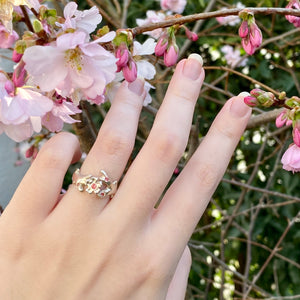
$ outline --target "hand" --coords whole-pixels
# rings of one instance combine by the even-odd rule
[[[126,174],[111,202],[86,192],[80,192],[73,184],[62,198],[60,194],[63,179],[69,164],[78,160],[80,156],[79,144],[76,137],[68,133],[57,134],[44,145],[0,219],[0,263],[1,299],[39,299],[106,299],[183,299],[190,263],[190,255],[186,245],[195,227],[206,207],[224,172],[250,116],[250,110],[243,102],[243,96],[232,97],[224,106],[200,146],[176,180],[165,194],[158,208],[154,208],[186,147],[195,104],[204,78],[204,71],[197,59],[197,54],[179,62],[148,139]],[[97,139],[81,168],[81,173],[98,176],[100,169],[105,170],[111,179],[118,180],[123,172],[134,145],[139,116],[144,98],[143,82],[139,79],[130,84],[125,83],[121,86],[102,126]]]

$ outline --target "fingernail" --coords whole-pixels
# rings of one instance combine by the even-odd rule
[[[191,54],[185,62],[183,70],[184,77],[185,76],[193,80],[195,80],[200,76],[202,69],[203,62],[202,57],[198,54],[195,53]]]
[[[236,117],[240,117],[238,118],[245,116],[251,109],[250,107],[245,104],[243,98],[241,97],[237,97],[233,99],[230,108],[230,112]],[[241,93],[237,96],[244,96],[242,97],[248,96],[249,93],[244,92],[242,93]]]
[[[128,84],[128,89],[132,92],[139,96],[141,96],[143,94],[144,90],[144,80],[140,78],[137,78],[136,80]]]
[[[242,92],[237,96],[245,97],[250,96],[250,93],[248,92],[244,92],[246,91]]]

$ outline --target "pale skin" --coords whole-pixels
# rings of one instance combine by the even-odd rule
[[[73,184],[62,198],[60,194],[63,179],[69,165],[79,159],[81,155],[77,138],[69,133],[57,134],[45,144],[22,181],[8,206],[0,218],[0,267],[1,299],[10,300],[60,299],[64,300],[117,299],[166,299],[179,300],[184,298],[191,258],[187,243],[226,169],[228,163],[252,112],[243,102],[243,96],[237,96],[227,101],[215,120],[204,140],[179,176],[165,194],[159,206],[154,208],[186,147],[194,109],[204,77],[204,69],[195,57],[179,62],[148,139],[126,174],[112,201],[78,191]],[[118,180],[122,174],[133,147],[144,96],[142,80],[138,79],[135,83],[122,85],[102,126],[95,144],[82,165],[81,173],[97,175],[101,169],[105,170],[111,179]]]

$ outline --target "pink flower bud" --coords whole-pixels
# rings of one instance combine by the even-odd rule
[[[23,55],[24,54],[20,54],[15,51],[17,50],[13,50],[12,59],[14,62],[18,63],[21,59]]]
[[[239,36],[242,38],[246,38],[249,32],[248,23],[247,21],[243,21],[241,24],[241,25],[239,29]]]
[[[286,117],[286,111],[284,111],[280,113],[277,117],[275,123],[277,128],[279,128],[285,125],[287,120]]]
[[[256,48],[257,48],[261,45],[262,41],[262,35],[261,31],[255,22],[254,22],[250,24],[250,41],[252,45]]]
[[[286,15],[285,18],[296,27],[300,27],[300,17],[290,15]],[[298,0],[291,0],[286,7],[287,8],[296,9],[300,9],[300,1]]]
[[[135,81],[137,77],[137,67],[135,61],[132,59],[130,59],[126,66],[123,69],[123,75],[126,81],[131,82]]]
[[[116,58],[118,58],[118,61],[116,63],[118,67],[119,68],[121,69],[127,65],[129,57],[129,52],[126,46],[124,45],[122,45],[117,49],[116,54]]]
[[[164,54],[164,62],[167,67],[174,66],[172,65],[176,64],[178,57],[178,48],[176,44],[172,45],[171,45]]]
[[[258,102],[256,98],[252,96],[246,96],[244,99],[244,103],[249,106],[252,107],[257,106],[258,104]]]
[[[15,87],[12,81],[8,80],[5,82],[5,83],[4,87],[7,93],[10,94],[14,93]]]
[[[158,56],[163,56],[167,49],[168,45],[168,40],[166,36],[161,36],[163,37],[160,37],[156,45],[155,50],[155,55]]]
[[[264,93],[266,92],[260,89],[257,88],[252,90],[251,89],[250,93],[252,96],[257,97],[263,94]]]
[[[25,153],[25,157],[28,158],[32,157],[34,152],[35,147],[34,146],[33,144],[32,146],[27,149]]]
[[[253,55],[256,49],[251,43],[250,40],[249,36],[247,37],[242,39],[242,45],[247,54],[252,55]]]
[[[300,147],[300,130],[298,128],[294,128],[293,133],[293,140],[295,144],[299,147]]]
[[[185,28],[185,31],[186,35],[188,38],[189,39],[192,41],[197,41],[198,39],[198,35],[194,32],[191,31],[187,28]]]

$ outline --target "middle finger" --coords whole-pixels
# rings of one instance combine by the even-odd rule
[[[153,127],[145,144],[128,171],[119,188],[117,196],[110,205],[110,208],[127,212],[131,215],[138,215],[138,219],[144,220],[146,214],[151,215],[153,207],[159,198],[168,182],[177,164],[185,149],[190,131],[194,108],[204,77],[204,71],[202,67],[202,58],[196,54],[192,54],[189,58],[178,63],[175,72],[171,81],[163,103],[157,114]],[[121,197],[127,199],[126,201],[118,201]]]

